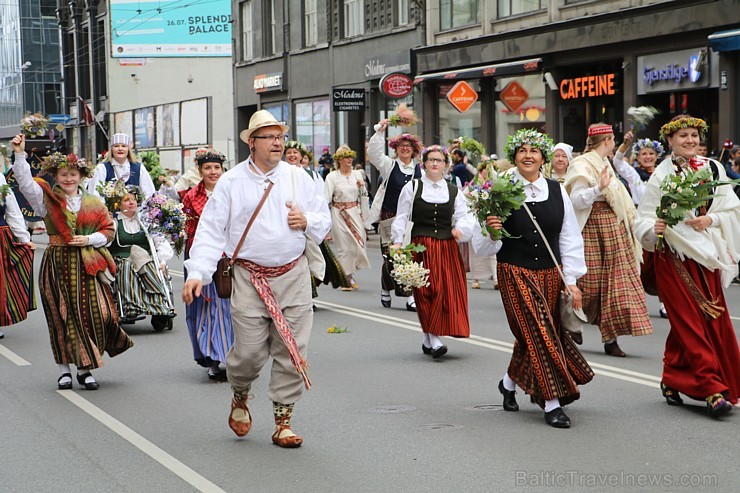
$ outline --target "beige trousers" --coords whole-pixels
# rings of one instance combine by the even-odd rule
[[[227,379],[233,388],[244,389],[255,381],[269,357],[273,358],[268,393],[268,397],[274,402],[286,404],[294,403],[301,397],[304,387],[303,381],[291,362],[288,350],[277,331],[263,302],[249,279],[248,270],[235,265],[231,303],[231,314],[235,340],[226,358]],[[279,277],[268,279],[271,288],[291,329],[297,346],[302,356],[306,358],[308,342],[313,322],[311,284],[307,260],[304,255],[292,270]]]

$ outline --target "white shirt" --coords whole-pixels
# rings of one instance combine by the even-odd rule
[[[394,159],[384,154],[385,142],[384,136],[381,132],[377,132],[369,139],[367,151],[368,158],[372,165],[376,167],[385,181],[388,177],[397,161],[401,172],[407,175],[413,175],[415,170],[416,164],[413,158],[409,164],[405,164],[399,159]]]
[[[27,229],[23,215],[12,190],[10,190],[4,198],[0,199],[4,202],[5,210],[4,219],[11,231],[18,241],[20,243],[24,244],[30,242],[30,235]],[[4,175],[0,172],[0,186],[7,185]]]
[[[147,235],[151,237],[155,249],[160,262],[165,262],[165,263],[174,257],[174,252],[168,240],[164,237],[160,235]],[[130,218],[118,211],[116,220],[114,222],[114,226],[117,233],[118,225],[120,219],[125,232],[132,235],[140,232],[142,228],[140,221],[136,215]],[[117,241],[117,234],[116,235],[113,240],[110,244],[111,244]]]
[[[564,208],[564,214],[563,223],[559,238],[559,247],[563,272],[567,285],[575,285],[577,279],[583,276],[587,271],[585,260],[583,239],[581,233],[570,198],[562,185],[560,185]],[[545,202],[549,197],[549,188],[545,179],[541,174],[537,180],[530,182],[524,178],[516,170],[510,174],[524,184],[528,202]],[[483,236],[481,229],[477,227],[472,239],[473,248],[479,256],[491,256],[496,255],[503,245],[502,240],[493,241],[487,236]]]
[[[30,169],[30,165],[26,160],[26,153],[15,153],[15,162],[13,166],[14,174],[20,190],[33,209],[36,215],[40,217],[44,217],[48,214],[43,200],[44,192],[40,185],[34,181]],[[66,208],[71,212],[75,213],[79,212],[81,206],[82,192],[79,188],[77,195],[72,196],[66,195]],[[98,248],[104,246],[108,243],[106,236],[101,233],[97,232],[87,236],[89,241],[89,245]]]
[[[106,182],[106,178],[107,172],[104,163],[100,162],[96,167],[92,176],[88,181],[86,186],[88,193],[100,196],[97,190],[98,185]],[[154,184],[144,164],[140,163],[141,167],[139,185],[146,199],[152,196],[156,191]],[[128,158],[123,164],[119,164],[116,160],[110,160],[116,179],[122,179],[125,181],[129,178],[131,168]]]
[[[613,162],[618,174],[628,182],[630,192],[635,205],[639,205],[645,190],[645,184],[635,169],[630,164],[626,162],[624,153],[617,151],[614,157]]]
[[[402,243],[413,202],[413,189],[414,179],[403,187],[400,194],[395,218],[392,224],[391,234],[395,243]],[[454,204],[453,227],[461,231],[462,235],[460,242],[469,241],[475,228],[475,219],[469,211],[463,192],[458,190]],[[425,175],[420,178],[423,184],[421,198],[426,202],[432,204],[440,204],[447,203],[450,199],[449,195],[448,182],[443,178],[434,182]]]
[[[307,235],[319,245],[331,228],[330,212],[327,204],[313,179],[300,169],[282,161],[276,168],[265,174],[252,165],[250,158],[227,172],[219,180],[201,215],[196,236],[190,252],[190,258],[185,263],[189,279],[198,279],[208,284],[223,252],[231,257],[248,222],[270,182],[275,184],[261,211],[253,224],[239,253],[238,258],[249,260],[259,265],[270,267],[285,265],[302,255],[306,247]],[[293,203],[307,218],[306,232],[289,228],[287,218],[289,210],[285,203]]]

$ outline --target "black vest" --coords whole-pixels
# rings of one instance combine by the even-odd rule
[[[137,162],[129,162],[130,166],[130,173],[128,178],[126,182],[126,185],[140,186],[141,163]],[[104,164],[106,171],[106,175],[105,182],[115,181],[115,174],[112,163],[106,160],[103,164]]]
[[[388,211],[394,213],[397,211],[397,205],[401,190],[412,178],[417,179],[421,177],[421,172],[419,166],[415,165],[413,176],[403,173],[400,168],[398,161],[394,161],[394,166],[387,180],[386,190],[382,205],[382,210]]]
[[[513,238],[503,238],[503,245],[497,256],[498,261],[515,265],[529,269],[547,269],[555,266],[544,242],[537,231],[533,222],[525,210],[521,208],[513,213],[502,225]],[[530,210],[543,231],[556,257],[560,263],[559,239],[564,217],[564,207],[561,186],[556,180],[546,179],[549,192],[548,200],[541,202],[526,202]]]
[[[0,206],[0,227],[7,226],[7,223],[5,219],[5,214],[7,210],[4,201],[6,199],[2,198],[3,202]],[[12,190],[7,193],[13,193]]]
[[[412,220],[414,224],[411,235],[414,236],[421,236],[432,237],[440,240],[444,240],[452,238],[452,222],[454,214],[454,205],[458,190],[456,186],[442,180],[442,186],[448,186],[449,198],[448,203],[436,204],[428,203],[422,199],[423,182],[419,180],[416,194],[413,201],[413,207]]]

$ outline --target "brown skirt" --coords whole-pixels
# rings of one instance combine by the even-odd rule
[[[532,270],[499,261],[497,268],[501,295],[510,328],[516,340],[508,371],[510,378],[528,394],[535,403],[544,408],[545,401],[558,397],[561,405],[566,405],[580,398],[578,386],[590,382],[594,376],[593,371],[572,340],[560,327],[558,301],[562,283],[556,268]]]

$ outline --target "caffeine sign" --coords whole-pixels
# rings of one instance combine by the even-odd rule
[[[464,80],[456,83],[447,94],[447,98],[454,108],[463,113],[469,110],[478,98],[478,93]]]

